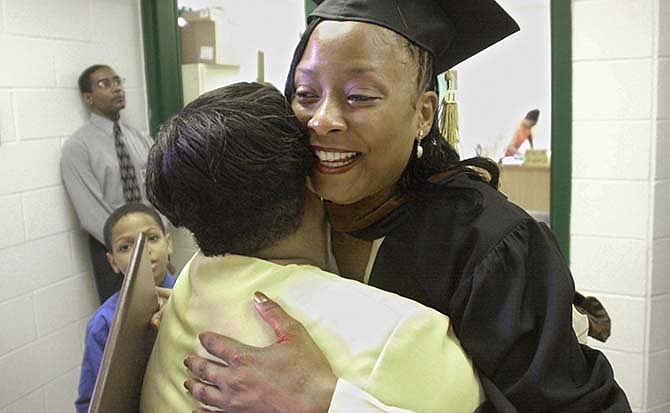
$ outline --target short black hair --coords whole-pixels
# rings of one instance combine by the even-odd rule
[[[293,233],[301,223],[306,193],[306,177],[316,160],[308,145],[308,134],[293,113],[285,97],[271,85],[241,82],[216,89],[199,97],[162,125],[149,155],[146,184],[148,198],[174,225],[186,227],[192,232],[202,252],[207,256],[223,255],[227,253],[250,255]]]
[[[78,79],[78,86],[81,94],[93,92],[92,91],[91,75],[98,70],[102,68],[111,68],[110,66],[103,64],[95,64],[85,69],[80,75]]]
[[[103,228],[103,234],[105,245],[108,251],[112,252],[112,231],[117,222],[127,215],[134,213],[143,213],[150,216],[159,226],[164,235],[166,232],[166,228],[158,212],[153,208],[141,203],[127,203],[113,211],[106,221]]]

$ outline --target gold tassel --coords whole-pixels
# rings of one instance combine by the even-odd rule
[[[444,74],[447,87],[444,99],[444,106],[440,116],[440,130],[450,146],[458,152],[459,135],[458,114],[458,108],[456,99],[457,85],[457,72],[454,70],[449,70]]]

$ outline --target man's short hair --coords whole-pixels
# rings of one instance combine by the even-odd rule
[[[102,68],[110,68],[110,66],[102,64],[97,64],[89,67],[84,70],[80,75],[78,79],[78,86],[81,94],[93,92],[92,91],[91,75],[98,70]]]
[[[141,203],[128,203],[116,209],[107,219],[103,228],[103,234],[105,245],[108,251],[112,251],[113,244],[112,233],[113,229],[117,222],[127,215],[134,213],[143,213],[150,216],[158,225],[163,233],[164,235],[166,232],[166,228],[160,216],[154,208]]]
[[[192,233],[205,256],[223,255],[227,253],[250,255],[293,233],[301,223],[306,193],[306,177],[314,162],[314,156],[308,146],[307,133],[295,116],[284,96],[272,86],[245,82],[222,87],[202,95],[165,123],[161,128],[149,155],[146,184],[148,198],[174,225],[187,227]]]

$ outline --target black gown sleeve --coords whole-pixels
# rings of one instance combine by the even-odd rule
[[[480,372],[480,377],[488,399],[477,412],[631,412],[630,407],[625,395],[614,380],[612,368],[603,354],[596,350],[579,344],[572,329],[572,304],[574,293],[574,284],[566,262],[557,248],[550,231],[530,218],[515,226],[475,265],[470,273],[464,274],[450,301],[448,312],[451,317],[462,345]]]

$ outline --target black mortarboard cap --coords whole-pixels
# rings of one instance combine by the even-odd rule
[[[430,51],[434,55],[437,73],[441,73],[519,30],[515,21],[493,0],[314,0],[319,6],[309,15],[308,20],[318,17],[328,20],[357,21],[375,24],[392,30]]]

